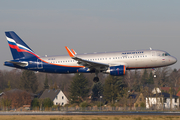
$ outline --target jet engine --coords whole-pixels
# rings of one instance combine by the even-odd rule
[[[109,75],[118,76],[125,75],[126,71],[126,66],[125,65],[121,65],[119,66],[113,66],[109,67],[109,69],[105,72],[107,73],[111,74]]]

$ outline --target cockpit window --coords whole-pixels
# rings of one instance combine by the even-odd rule
[[[162,56],[170,56],[170,54],[168,53],[163,53]]]
[[[170,56],[170,54],[169,53],[165,53],[165,56]]]

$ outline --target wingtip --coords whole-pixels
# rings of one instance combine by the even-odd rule
[[[75,56],[77,54],[72,48],[71,50]]]
[[[66,46],[65,47],[70,57],[74,57],[74,55],[72,51]]]

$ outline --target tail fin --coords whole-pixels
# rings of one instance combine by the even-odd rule
[[[12,31],[7,31],[9,32],[5,32],[8,43],[12,54],[14,60],[19,59],[27,59],[35,57],[38,57],[28,45],[25,44],[27,43],[24,43],[22,39],[14,32]]]

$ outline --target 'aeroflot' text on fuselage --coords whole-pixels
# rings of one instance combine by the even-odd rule
[[[121,53],[124,54],[140,54],[144,52],[142,51],[138,52],[131,52]]]

